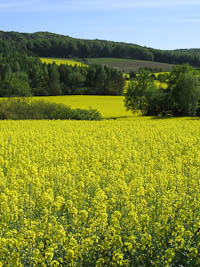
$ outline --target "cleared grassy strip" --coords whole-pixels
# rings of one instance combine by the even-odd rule
[[[88,58],[84,60],[89,64],[96,64],[107,65],[110,67],[118,68],[120,70],[127,73],[131,71],[137,71],[141,68],[147,67],[156,68],[161,68],[162,70],[167,72],[170,71],[173,66],[172,64],[161,63],[148,61],[140,60],[127,59],[117,58]],[[42,62],[47,63],[52,63],[54,62],[59,65],[61,64],[65,64],[75,66],[73,65],[82,66],[88,66],[84,62],[80,62],[75,59],[54,58],[40,58]]]
[[[107,65],[110,67],[115,67],[127,73],[131,71],[137,71],[141,68],[147,67],[156,68],[162,68],[163,71],[170,71],[173,66],[172,64],[161,63],[148,61],[140,60],[127,59],[117,58],[87,58],[86,60],[88,64],[98,64]]]
[[[57,65],[64,64],[73,66],[77,65],[78,66],[87,66],[87,65],[75,60],[71,59],[54,58],[40,58],[43,63],[52,64],[54,61]]]
[[[128,112],[125,110],[124,103],[124,97],[122,96],[91,96],[75,95],[73,95],[68,96],[57,96],[37,97],[33,97],[33,100],[43,99],[44,100],[56,103],[62,103],[73,108],[79,108],[88,109],[91,107],[92,109],[96,109],[102,114],[103,118],[113,118],[128,117],[132,116],[132,112]]]

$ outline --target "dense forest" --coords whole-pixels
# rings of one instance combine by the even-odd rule
[[[85,95],[83,94],[92,95],[122,95],[124,83],[123,73],[113,68],[109,68],[106,66],[96,65],[92,65],[84,67],[73,66],[61,64],[61,65],[42,63],[38,57],[32,57],[14,50],[12,51],[7,50],[4,54],[0,54],[0,96],[32,96],[55,95]]]
[[[75,39],[70,37],[51,33],[41,32],[32,34],[12,32],[0,32],[0,97],[15,96],[72,95],[122,95],[125,83],[125,79],[122,72],[115,68],[110,68],[107,66],[91,64],[88,66],[72,66],[63,64],[59,65],[42,63],[39,57],[61,57],[65,58],[76,57],[80,58],[95,57],[111,57],[126,58],[143,59],[151,61],[157,61],[169,63],[187,63],[196,67],[200,65],[200,49],[166,51],[158,50],[131,44],[119,43],[108,41]],[[167,89],[161,94],[166,95]],[[131,79],[137,76],[132,77],[132,73],[129,74]],[[166,82],[166,78],[160,82]]]
[[[67,36],[46,32],[39,32],[31,34],[27,33],[7,32],[0,31],[0,52],[10,49],[11,50],[16,48],[21,51],[26,51],[28,55],[31,55],[43,57],[56,57],[67,58],[74,57],[80,58],[101,57],[107,57],[126,58],[144,60],[175,64],[180,64],[187,63],[198,68],[200,65],[200,49],[195,49],[165,50],[161,50],[139,46],[140,45],[100,40],[90,40],[78,39]]]

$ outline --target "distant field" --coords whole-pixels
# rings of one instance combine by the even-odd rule
[[[167,83],[161,83],[160,81],[156,80],[154,80],[154,83],[157,88],[161,87],[165,89],[167,89],[168,86]]]
[[[168,64],[151,62],[147,61],[137,60],[126,59],[110,58],[89,58],[91,59],[86,59],[89,65],[90,64],[96,64],[107,65],[111,67],[116,67],[120,69],[125,72],[123,76],[129,79],[130,77],[128,73],[130,71],[137,71],[139,68],[147,66],[150,67],[154,67],[161,68],[166,71],[170,70],[173,65]],[[75,66],[75,65],[80,66],[87,66],[87,65],[78,61],[72,59],[52,58],[40,58],[42,62],[48,63],[52,63],[54,62],[58,65],[63,64]],[[158,81],[155,81],[155,84],[157,87],[161,86],[167,89],[167,85]],[[125,86],[124,90],[126,93],[127,87],[128,89],[129,82],[127,79],[125,82]],[[159,72],[155,73],[156,77],[161,73]],[[83,102],[83,106],[85,106],[84,104]],[[87,105],[87,100],[86,103]]]
[[[104,118],[113,118],[128,117],[132,116],[132,112],[128,112],[125,110],[124,103],[124,97],[122,96],[91,96],[71,95],[69,96],[56,96],[38,97],[34,97],[32,98],[36,100],[39,99],[43,99],[47,101],[58,103],[62,103],[66,105],[70,106],[73,108],[78,108],[89,109],[90,106],[92,109],[96,109],[101,113]]]
[[[163,72],[158,72],[153,74],[157,77],[156,78],[160,75],[158,74],[163,74]],[[166,74],[170,74],[170,72],[165,72]]]
[[[72,59],[52,58],[40,58],[43,63],[47,63],[47,64],[51,63],[50,64],[54,62],[58,65],[63,64],[75,66],[75,65],[80,66],[87,66],[87,65],[80,62]]]
[[[139,68],[149,67],[156,68],[162,68],[163,71],[170,71],[173,66],[172,64],[161,63],[148,61],[138,60],[129,59],[111,58],[87,58],[86,61],[89,64],[96,64],[107,65],[110,67],[115,67],[121,70],[126,73],[130,72],[131,71],[138,71]]]
[[[141,68],[147,67],[156,68],[162,68],[163,71],[170,71],[173,66],[172,64],[161,63],[148,61],[140,60],[127,59],[113,58],[88,58],[84,60],[89,64],[96,64],[107,65],[110,67],[118,68],[118,69],[124,71],[122,72],[128,73],[131,71],[138,71],[140,67]],[[52,63],[54,62],[59,65],[61,64],[65,64],[75,66],[73,65],[82,66],[88,66],[85,63],[77,61],[78,60],[59,58],[40,58],[42,62],[48,63]]]

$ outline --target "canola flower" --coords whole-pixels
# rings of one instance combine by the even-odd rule
[[[88,65],[78,61],[72,59],[58,58],[40,58],[40,59],[42,63],[51,64],[54,62],[58,65],[64,64],[67,65],[83,67],[88,67]]]
[[[200,266],[200,120],[182,119],[155,120],[148,118],[136,118],[129,121],[103,121],[99,122],[71,121],[0,121],[0,266]]]
[[[63,96],[49,96],[33,97],[32,99],[33,101],[42,100],[55,103],[61,103],[71,107],[72,108],[73,108],[90,109],[88,108],[96,109],[100,112],[103,118],[109,118],[132,117],[133,115],[131,111],[126,111],[125,107],[124,106],[124,96],[107,96],[87,95],[67,95]]]

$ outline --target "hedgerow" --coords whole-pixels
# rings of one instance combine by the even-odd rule
[[[0,101],[0,119],[22,120],[27,119],[35,119],[39,120],[44,119],[50,120],[54,119],[67,120],[65,119],[82,120],[102,120],[101,114],[97,110],[93,109],[71,109],[70,107],[63,104],[54,103],[41,100],[35,101],[28,101],[23,98],[11,98]]]

